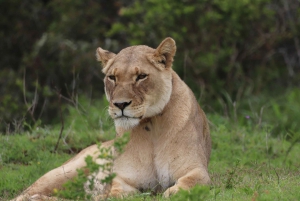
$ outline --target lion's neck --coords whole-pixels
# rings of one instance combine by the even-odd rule
[[[195,99],[193,94],[189,88],[180,78],[175,72],[173,72],[172,79],[172,92],[169,103],[166,106],[163,111],[163,113],[167,113],[169,115],[167,116],[175,117],[171,119],[179,119],[181,122],[185,119],[182,117],[187,117],[192,114],[190,112],[196,110],[192,108],[194,105],[196,100]],[[175,118],[177,116],[180,118]]]
[[[172,93],[169,101],[166,105],[161,113],[150,118],[145,119],[141,122],[140,126],[144,128],[148,125],[149,129],[152,128],[154,132],[158,131],[157,135],[162,135],[165,133],[175,132],[174,129],[178,130],[183,128],[191,119],[195,112],[195,103],[196,101],[193,94],[186,84],[185,84],[175,72],[173,72],[172,79]]]

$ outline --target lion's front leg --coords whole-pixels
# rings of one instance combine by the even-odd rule
[[[61,166],[50,171],[41,177],[29,187],[19,196],[16,198],[12,200],[17,201],[31,201],[52,200],[56,200],[56,198],[47,197],[53,194],[54,189],[61,189],[62,185],[64,183],[77,175],[77,173],[76,169],[81,167],[77,166],[70,166],[72,165],[67,163],[67,164]]]
[[[133,186],[125,182],[121,177],[117,176],[118,177],[114,178],[110,187],[111,188],[107,190],[107,192],[101,195],[95,197],[94,200],[98,201],[103,200],[109,197],[122,198],[127,196],[132,195],[139,192],[140,191]]]
[[[85,159],[86,155],[92,155],[93,157],[97,157],[98,150],[97,145],[93,145],[83,150],[78,154],[74,157],[61,166],[50,171],[41,177],[29,187],[19,196],[13,200],[17,201],[30,200],[47,200],[46,198],[52,194],[53,194],[54,189],[61,189],[62,185],[69,180],[73,178],[77,175],[77,170],[85,166],[86,166]],[[48,200],[55,199],[48,197]]]
[[[210,184],[210,178],[206,169],[196,168],[194,169],[178,179],[175,185],[167,189],[164,193],[164,197],[168,197],[173,194],[177,193],[180,189],[187,190],[188,190],[193,187],[197,184],[207,185]]]
[[[126,196],[137,193],[140,191],[126,182],[120,177],[117,176],[113,181],[112,184],[110,192],[110,196],[115,197],[119,197]]]
[[[61,199],[63,198],[51,197],[43,195],[36,194],[32,196],[24,195],[22,195],[12,201],[69,201],[71,200]]]

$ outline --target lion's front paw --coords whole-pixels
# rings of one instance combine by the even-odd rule
[[[174,194],[175,194],[179,191],[179,187],[176,185],[173,186],[169,188],[164,192],[163,196],[167,198],[168,197],[169,197]]]
[[[18,197],[11,200],[9,201],[30,201],[30,197],[32,197],[26,194],[25,194],[18,196]]]
[[[29,200],[32,201],[55,201],[58,199],[54,197],[49,197],[44,195],[36,194],[32,196],[31,196]]]
[[[27,195],[23,195],[19,196],[16,198],[10,201],[55,201],[59,200],[58,198],[54,197],[50,197],[42,195],[36,194],[31,196]]]
[[[104,194],[102,195],[103,194],[95,196],[94,196],[92,200],[95,201],[107,200],[107,199],[109,196],[109,194]]]

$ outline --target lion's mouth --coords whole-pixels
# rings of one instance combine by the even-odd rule
[[[127,119],[125,120],[130,119],[142,119],[143,116],[137,117],[132,117],[124,115],[114,118],[115,120],[118,119],[125,119],[123,120]]]

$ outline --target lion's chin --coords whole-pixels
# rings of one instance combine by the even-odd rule
[[[124,129],[125,130],[129,130],[133,128],[139,124],[140,120],[139,118],[135,118],[123,117],[119,117],[121,118],[114,119],[114,122],[116,127],[120,127]]]

